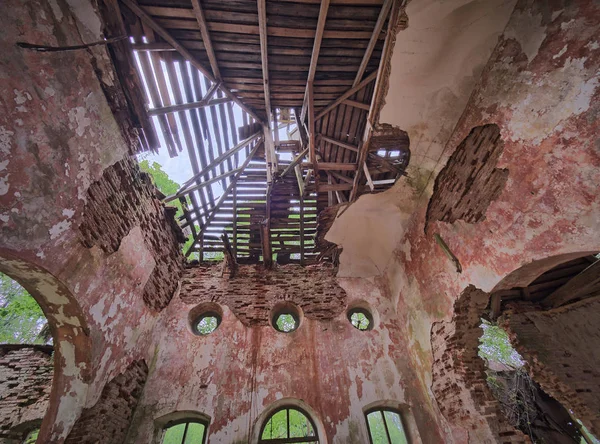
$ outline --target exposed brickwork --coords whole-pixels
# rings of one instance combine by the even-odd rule
[[[485,363],[478,355],[479,339],[483,332],[480,328],[481,318],[489,299],[488,294],[471,285],[465,289],[454,305],[454,314],[451,322],[442,322],[434,324],[432,328],[432,349],[434,359],[432,373],[432,389],[440,409],[450,424],[463,427],[469,431],[469,441],[473,443],[487,442],[510,443],[525,443],[530,442],[529,438],[511,426],[501,412],[499,403],[490,390],[486,382]]]
[[[307,318],[323,320],[333,318],[345,308],[347,295],[344,290],[337,284],[332,267],[328,265],[317,265],[306,267],[295,265],[283,265],[272,271],[267,271],[260,265],[241,265],[235,278],[229,280],[226,274],[222,276],[222,265],[201,264],[186,270],[182,282],[181,297],[184,302],[191,304],[212,301],[227,305],[246,326],[268,325],[270,312],[276,303],[282,301],[290,301],[301,307]]]
[[[533,379],[549,394],[571,410],[592,429],[597,437],[600,431],[600,369],[600,297],[596,297],[549,311],[531,311],[505,315],[503,322],[515,347],[527,362]]]
[[[155,189],[148,175],[140,171],[136,163],[131,159],[127,158],[106,169],[101,179],[92,184],[87,191],[87,199],[83,220],[79,228],[83,244],[88,248],[97,245],[109,254],[117,251],[123,238],[137,225],[141,227],[147,247],[153,254],[157,263],[144,289],[144,300],[151,309],[160,310],[168,304],[175,290],[183,268],[183,258],[178,245],[186,240],[174,220],[172,208],[166,208],[155,196]]]
[[[132,362],[125,371],[107,383],[103,390],[100,398],[92,408],[84,410],[66,439],[65,444],[94,444],[98,443],[107,444],[122,444],[125,440],[128,429],[148,374],[148,368],[144,360]]]
[[[458,219],[471,223],[479,222],[485,218],[485,213],[490,203],[499,196],[505,185],[509,172],[505,169],[497,169],[496,165],[503,150],[503,143],[500,137],[500,131],[497,125],[490,124],[474,128],[458,147],[439,174],[436,179],[433,192],[427,211],[427,221],[439,220],[445,222],[452,223]]]
[[[53,374],[53,346],[15,345],[0,345],[0,437],[20,439],[23,431],[17,427],[23,423],[42,419],[48,406]]]

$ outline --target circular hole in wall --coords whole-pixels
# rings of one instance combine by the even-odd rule
[[[300,326],[301,315],[299,309],[294,305],[288,302],[277,305],[272,313],[272,325],[278,332],[289,333],[294,331]]]
[[[205,336],[214,332],[219,326],[222,320],[222,310],[216,303],[205,303],[197,306],[190,311],[188,316],[189,326],[192,332],[197,335]]]
[[[362,331],[371,330],[374,323],[372,314],[366,309],[361,307],[356,307],[348,310],[348,319],[353,326],[357,329]]]

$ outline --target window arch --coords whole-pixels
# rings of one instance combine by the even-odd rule
[[[203,444],[206,442],[208,423],[200,419],[194,418],[184,418],[168,422],[163,429],[161,444]]]
[[[365,413],[370,442],[372,444],[408,444],[408,438],[405,425],[400,411],[389,407],[383,407],[379,406],[368,410]]]
[[[262,426],[258,443],[263,444],[276,443],[280,444],[291,443],[320,443],[316,425],[309,415],[303,410],[297,407],[291,406],[283,406],[274,411],[267,419]]]

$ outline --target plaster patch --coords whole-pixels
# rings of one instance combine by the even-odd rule
[[[102,34],[101,32],[102,24],[98,15],[93,7],[91,2],[87,2],[79,0],[67,0],[69,7],[76,18],[88,31],[92,33],[94,37],[100,38]]]
[[[14,132],[7,130],[4,126],[0,126],[0,152],[7,155],[10,154],[11,150],[12,143],[11,142],[11,138],[14,134]]]
[[[542,24],[542,14],[531,15],[530,11],[514,11],[512,17],[508,24],[504,34],[505,38],[516,40],[520,44],[523,51],[527,56],[529,63],[533,60],[538,53],[542,43],[546,37],[546,29]]]
[[[3,195],[7,194],[10,186],[8,182],[8,178],[9,176],[8,174],[4,177],[0,178],[0,196]]]
[[[69,229],[71,225],[71,221],[65,220],[58,223],[51,227],[49,231],[50,237],[52,240],[57,238],[63,233]]]
[[[55,94],[55,90],[51,87],[49,86],[45,88],[44,91],[48,96],[53,97]]]
[[[14,99],[17,105],[21,105],[27,101],[32,100],[32,96],[26,91],[20,91],[16,89],[14,89],[15,98]]]
[[[85,116],[86,112],[85,108],[81,107],[77,107],[70,110],[68,114],[70,123],[69,128],[71,129],[75,129],[76,133],[79,137],[83,136],[86,128],[91,125],[91,119]]]
[[[5,161],[0,162],[0,171],[1,171],[5,170],[9,163],[9,160],[5,160]]]
[[[553,56],[553,59],[555,59],[559,58],[566,53],[568,46],[569,45],[565,45],[558,53]]]
[[[600,45],[598,41],[590,41],[584,46],[590,50],[596,50],[600,48]]]
[[[6,214],[0,214],[0,221],[7,223],[10,219],[10,215],[5,213]]]

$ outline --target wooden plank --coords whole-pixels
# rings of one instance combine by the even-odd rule
[[[204,12],[200,4],[199,0],[191,0],[192,5],[194,14],[200,28],[201,35],[214,77],[215,79],[220,80],[221,76],[217,61],[212,44],[205,17]]]
[[[355,86],[359,84],[364,74],[371,57],[375,45],[380,37],[383,26],[387,18],[393,0],[385,0],[385,1],[382,7],[373,32],[354,81],[353,86]]]
[[[146,23],[167,42],[172,46],[186,59],[212,82],[216,82],[217,80],[189,51],[174,38],[161,26],[141,8],[131,0],[119,0],[124,4],[136,15],[144,22]],[[262,121],[252,109],[247,106],[228,89],[222,86],[224,93],[240,106],[244,110],[258,121]]]
[[[354,163],[345,163],[323,162],[319,162],[318,165],[319,170],[323,170],[326,171],[330,170],[345,171],[354,171],[357,169],[357,165]],[[302,165],[305,167],[312,167],[312,163],[307,163]]]
[[[372,193],[375,189],[375,187],[374,185],[369,171],[366,163],[364,163],[363,166],[364,173],[367,180],[367,183]]]
[[[213,106],[225,103],[232,102],[229,98],[225,97],[208,101],[203,100],[196,102],[190,102],[181,104],[162,107],[150,109],[147,113],[152,116],[159,115],[200,108]]]
[[[600,291],[600,259],[585,269],[549,295],[542,301],[542,305],[546,308],[555,308],[569,303],[575,300],[587,297]]]
[[[217,165],[227,158],[231,156],[236,152],[239,151],[252,142],[257,139],[262,135],[258,132],[240,142],[235,146],[221,155],[204,168],[202,171],[184,183],[178,192],[179,195],[186,189],[196,180],[197,176],[201,176],[210,171]],[[260,144],[259,140],[256,144],[257,148]],[[248,162],[251,158],[247,158]]]
[[[352,87],[338,98],[329,104],[315,116],[315,119],[318,119],[322,117],[333,109],[338,106],[345,100],[367,85],[374,80],[375,80],[378,74],[378,71],[375,71],[368,76],[361,82],[357,85]]]
[[[258,10],[259,32],[260,37],[261,59],[264,93],[264,98],[267,120],[269,127],[272,117],[272,111],[270,98],[269,71],[268,59],[267,36],[266,0],[257,0]]]
[[[319,168],[317,165],[315,138],[315,128],[313,90],[313,83],[308,81],[307,88],[308,94],[307,98],[308,120],[308,128],[309,150],[309,161],[313,163],[314,173],[317,190],[318,192]],[[301,120],[299,124],[303,124],[303,120]]]
[[[313,84],[316,72],[324,30],[326,22],[329,5],[329,0],[324,0],[321,2],[315,34],[308,75],[306,88],[303,103],[300,121],[304,121],[307,112],[308,92],[308,86]]]
[[[310,149],[308,147],[302,151],[299,155],[295,157],[292,161],[285,169],[280,176],[280,177],[284,177],[292,170],[298,165],[300,164]]]
[[[372,131],[372,127],[378,117],[379,112],[383,98],[383,74],[389,67],[391,61],[392,51],[395,40],[394,30],[400,18],[400,7],[398,2],[394,2],[389,21],[388,27],[390,31],[387,34],[384,45],[376,78],[375,89],[372,96],[370,108],[367,118],[362,140],[359,149],[358,162],[359,168],[354,178],[354,187],[350,194],[350,202],[354,202],[357,199],[359,190],[363,167],[366,162]]]
[[[346,105],[352,106],[356,108],[362,109],[368,111],[370,108],[370,106],[371,105],[360,102],[348,99],[347,99],[342,102]]]
[[[320,138],[325,141],[341,147],[348,150],[355,152],[358,152],[358,147],[344,142],[339,141],[324,135],[319,135]]]

